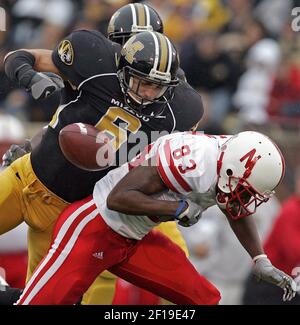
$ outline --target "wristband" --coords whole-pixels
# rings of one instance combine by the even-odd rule
[[[187,207],[188,205],[186,201],[184,200],[180,200],[179,207],[176,209],[174,217],[177,219],[178,219],[178,218],[181,214]]]
[[[258,255],[253,258],[253,262],[256,262],[258,259],[263,258],[268,258],[266,254],[261,254],[259,255]]]

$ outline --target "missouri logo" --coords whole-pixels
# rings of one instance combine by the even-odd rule
[[[130,64],[132,64],[135,58],[136,53],[144,48],[144,45],[139,41],[135,41],[136,37],[131,37],[122,49],[121,53]]]
[[[61,60],[61,61],[67,65],[72,65],[74,57],[74,52],[71,44],[70,41],[66,40],[64,40],[59,44],[58,53]]]

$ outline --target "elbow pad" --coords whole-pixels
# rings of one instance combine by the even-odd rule
[[[21,50],[14,52],[6,57],[4,64],[5,66],[5,72],[9,79],[13,81],[18,83],[22,87],[28,88],[32,78],[36,73],[33,68],[35,61],[35,56],[30,53],[26,51]]]

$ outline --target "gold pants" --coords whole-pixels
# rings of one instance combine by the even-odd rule
[[[0,173],[0,235],[14,228],[24,221],[28,224],[28,264],[27,281],[38,264],[48,251],[52,238],[53,229],[55,222],[59,215],[69,204],[48,190],[39,180],[33,172],[30,160],[30,155],[28,154],[14,162],[8,167]],[[98,277],[83,297],[82,304],[111,304],[114,293],[116,278],[106,270]],[[176,243],[187,253],[187,249],[184,241],[174,222],[169,222],[160,224],[157,228],[165,234]]]

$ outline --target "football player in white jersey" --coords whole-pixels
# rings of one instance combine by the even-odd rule
[[[284,159],[276,145],[267,137],[259,133],[249,131],[226,137],[209,136],[193,132],[176,133],[162,137],[146,148],[144,152],[131,163],[127,163],[110,172],[95,185],[93,196],[74,203],[63,212],[59,218],[54,231],[54,240],[48,254],[38,266],[18,302],[20,304],[74,304],[90,285],[100,272],[106,269],[130,282],[150,291],[176,304],[217,304],[220,299],[220,293],[213,285],[196,271],[181,249],[162,234],[151,229],[159,223],[168,220],[178,220],[180,225],[188,227],[196,223],[205,209],[216,204],[222,209],[236,235],[253,260],[255,273],[259,279],[270,282],[284,289],[283,300],[291,300],[296,292],[296,284],[292,278],[273,266],[263,251],[253,220],[250,216],[259,205],[267,201],[284,175]]]

